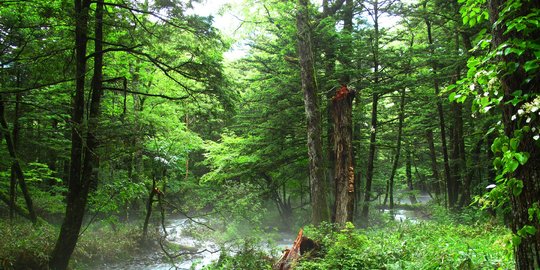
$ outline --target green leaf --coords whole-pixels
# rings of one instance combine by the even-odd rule
[[[539,65],[537,60],[531,60],[526,62],[523,67],[526,72],[528,73],[535,70],[539,68]]]
[[[469,21],[469,17],[468,15],[464,15],[462,19],[463,25],[467,25]]]
[[[472,27],[477,24],[477,18],[475,17],[471,17],[469,21],[469,26]]]
[[[500,138],[496,138],[492,144],[491,146],[491,150],[493,153],[497,153],[500,152],[501,147],[501,143],[502,143]]]
[[[510,141],[511,150],[516,151],[518,147],[519,146],[520,140],[516,138],[512,138]]]
[[[496,157],[493,161],[493,165],[495,169],[499,170],[502,166],[502,162],[500,157]]]
[[[515,153],[514,156],[519,163],[519,164],[523,165],[527,162],[529,157],[529,153],[525,152],[517,152],[519,153]]]
[[[513,235],[512,238],[512,242],[513,246],[517,247],[518,246],[520,245],[521,241],[521,237],[520,237],[517,235]]]
[[[504,55],[508,55],[514,53],[518,55],[519,56],[523,54],[524,50],[522,49],[515,48],[509,47],[504,50]]]
[[[505,164],[506,171],[510,173],[514,172],[518,167],[519,165],[518,161],[512,159],[508,161]]]
[[[511,185],[513,195],[515,196],[519,196],[521,194],[523,187],[523,181],[513,178],[509,182],[510,187]]]
[[[455,98],[456,94],[457,93],[454,92],[450,93],[448,98],[450,102],[453,102]]]
[[[519,230],[518,230],[517,234],[522,237],[526,237],[528,235],[535,235],[537,231],[537,229],[533,226],[529,225],[525,225],[524,227]]]

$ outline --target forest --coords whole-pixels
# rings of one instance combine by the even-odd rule
[[[0,269],[248,269],[311,270],[368,269],[540,269],[540,0],[141,0],[0,0]]]

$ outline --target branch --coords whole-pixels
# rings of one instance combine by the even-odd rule
[[[142,44],[141,44],[130,47],[112,48],[108,48],[98,52],[95,52],[91,54],[86,56],[86,60],[90,60],[89,59],[94,57],[98,54],[102,54],[110,52],[130,52],[137,48],[142,46]]]
[[[130,11],[131,12],[135,12],[152,16],[168,24],[177,28],[185,30],[194,33],[196,32],[188,27],[184,26],[174,23],[170,20],[153,12],[143,10],[128,6],[124,1],[124,4],[120,4],[107,2],[103,4],[105,5],[120,8],[122,8]],[[90,3],[98,3],[95,1],[90,1]]]
[[[191,96],[173,97],[169,96],[160,94],[155,94],[147,93],[136,91],[129,90],[121,88],[107,87],[103,87],[104,90],[109,90],[121,92],[125,92],[133,94],[136,94],[144,96],[155,97],[163,98],[169,100],[183,100],[188,98]]]
[[[69,78],[71,79],[65,79],[60,81],[49,83],[37,85],[31,86],[33,87],[21,88],[7,88],[10,90],[0,90],[0,94],[6,94],[21,93],[47,87],[52,86],[63,83],[68,82],[74,81],[76,79],[72,78]]]

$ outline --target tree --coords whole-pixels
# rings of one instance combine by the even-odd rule
[[[472,97],[473,109],[479,112],[488,113],[500,107],[502,116],[502,127],[496,125],[492,128],[501,128],[499,137],[494,140],[491,150],[497,155],[492,163],[497,170],[496,187],[488,195],[489,200],[483,201],[489,205],[504,205],[505,201],[510,204],[513,218],[511,224],[514,235],[513,243],[516,263],[516,269],[538,269],[540,265],[540,180],[539,119],[538,113],[540,104],[537,88],[540,83],[538,72],[540,68],[540,49],[538,21],[540,17],[540,1],[502,0],[487,0],[487,10],[482,10],[486,1],[467,0],[461,10],[463,22],[471,26],[479,24],[489,18],[491,34],[482,38],[476,49],[484,54],[471,57],[468,62],[468,77],[457,83],[461,86],[451,95],[451,99],[461,103],[468,97]]]
[[[446,185],[446,190],[448,206],[453,207],[455,202],[453,199],[457,196],[457,186],[455,182],[455,179],[451,176],[446,134],[445,118],[444,115],[442,102],[438,96],[440,92],[440,81],[438,77],[439,75],[438,73],[439,67],[434,57],[435,46],[433,38],[432,29],[432,23],[426,16],[425,20],[427,32],[427,38],[431,59],[430,59],[433,76],[433,86],[434,92],[437,97],[437,113],[439,121],[440,135],[441,137],[443,160],[445,181]],[[427,2],[424,2],[424,9],[426,9]]]
[[[309,1],[305,0],[298,0],[298,12],[296,16],[297,24],[297,40],[299,60],[301,71],[302,88],[304,95],[305,110],[308,129],[307,136],[307,140],[309,160],[309,172],[311,193],[312,215],[312,224],[318,224],[329,219],[329,211],[326,196],[327,190],[324,179],[324,169],[322,157],[321,120],[318,102],[317,92],[318,88],[315,79],[314,62],[311,41],[310,12]]]
[[[353,148],[352,139],[353,130],[352,121],[352,110],[355,94],[355,90],[348,90],[344,84],[337,92],[332,100],[333,104],[332,111],[334,122],[334,133],[335,173],[335,201],[334,222],[343,226],[348,222],[352,222],[354,213],[354,199],[355,197]]]

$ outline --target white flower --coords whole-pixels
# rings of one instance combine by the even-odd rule
[[[540,138],[540,134],[539,136],[538,134],[533,137],[534,140],[538,140]]]
[[[486,189],[492,189],[496,187],[496,185],[495,184],[491,184],[487,186],[486,185]]]
[[[484,112],[488,112],[492,107],[493,106],[487,106],[483,108]]]
[[[475,85],[474,84],[470,84],[469,88],[470,88],[471,91],[474,91],[475,87]]]
[[[539,108],[535,106],[531,108],[531,112],[533,112],[533,113],[537,111],[538,109]]]
[[[531,119],[529,116],[526,120],[526,123],[530,123]]]
[[[523,109],[519,109],[518,112],[519,115],[523,115],[524,114],[524,110]]]
[[[512,121],[516,120],[517,116],[516,118],[516,115],[512,115],[511,119]]]

